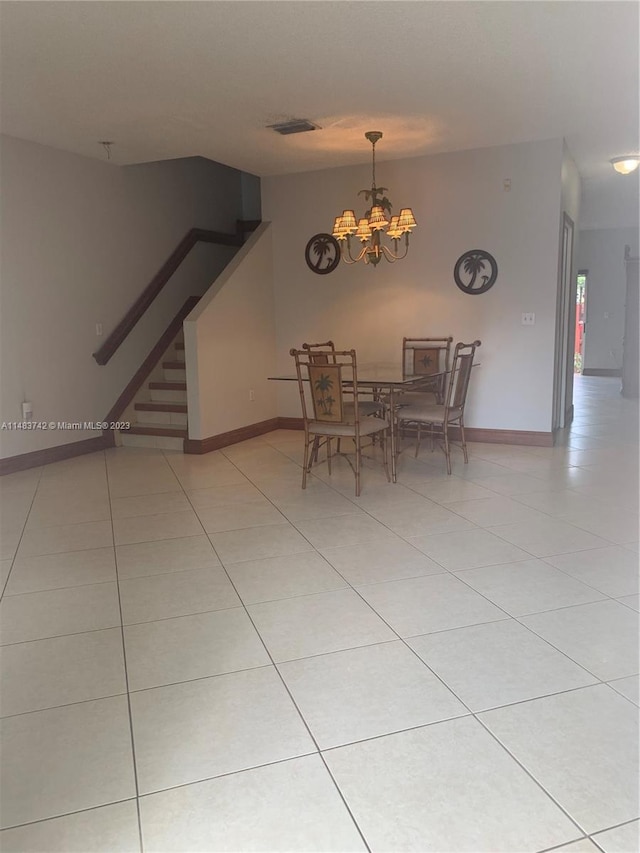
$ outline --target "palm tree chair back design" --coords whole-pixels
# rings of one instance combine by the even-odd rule
[[[336,351],[334,342],[331,340],[324,342],[311,344],[306,342],[302,344],[302,349],[308,352],[312,363],[319,364],[336,364]],[[382,401],[372,396],[372,391],[366,391],[370,399],[363,399],[364,393],[359,401],[359,412],[361,417],[377,414],[381,414],[384,410],[384,405]],[[345,404],[345,410],[348,412],[353,409],[354,403],[347,400]]]
[[[446,375],[450,368],[453,336],[438,338],[430,338],[407,337],[403,338],[403,376],[411,375],[422,376],[426,378],[433,376],[433,380],[425,382],[420,392],[414,392],[409,395],[415,398],[415,394],[429,391],[435,393],[437,403],[443,403]]]
[[[308,373],[315,421],[322,422],[339,423],[344,420],[344,411],[342,381],[342,366],[338,364],[328,364],[308,363]]]

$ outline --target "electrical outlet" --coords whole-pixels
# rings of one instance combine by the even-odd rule
[[[254,400],[255,402],[255,391],[253,390],[249,390],[249,400],[253,402]]]
[[[511,178],[504,178],[503,181],[503,191],[508,193],[511,189]]]
[[[535,313],[522,313],[521,318],[521,325],[535,325]]]
[[[103,327],[102,323],[96,323],[95,328],[96,336],[102,336],[103,334]]]

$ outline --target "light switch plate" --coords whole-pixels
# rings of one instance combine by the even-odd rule
[[[521,325],[535,325],[535,313],[522,313],[521,318]]]

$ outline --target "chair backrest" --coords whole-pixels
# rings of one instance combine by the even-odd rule
[[[429,338],[407,337],[403,338],[403,353],[402,357],[403,371],[403,376],[414,375],[430,376],[447,372],[450,367],[450,355],[453,336],[439,338]]]
[[[305,428],[308,422],[339,424],[349,423],[357,429],[359,424],[356,352],[331,350],[329,362],[317,361],[318,353],[311,350],[312,344],[301,350],[291,349],[290,353],[295,359],[297,377]],[[357,404],[348,413],[345,404],[345,393]],[[305,391],[307,385],[312,406],[308,406]]]
[[[325,342],[311,344],[307,343],[302,343],[302,350],[309,352],[311,363],[322,364],[336,364],[335,351],[336,353],[334,341],[330,340]]]
[[[453,362],[448,385],[445,405],[446,409],[464,409],[472,369],[475,350],[481,345],[481,341],[476,340],[469,344],[461,342],[457,343],[454,350]]]

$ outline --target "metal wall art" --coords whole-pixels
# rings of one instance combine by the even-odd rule
[[[475,249],[465,252],[457,261],[454,268],[454,280],[459,289],[470,295],[478,295],[484,293],[490,289],[497,279],[498,269],[497,263],[493,256],[484,250]]]
[[[332,235],[325,233],[320,233],[313,236],[308,242],[305,249],[305,259],[308,266],[313,272],[322,275],[330,273],[335,270],[339,264],[341,255],[340,247],[336,239]]]

